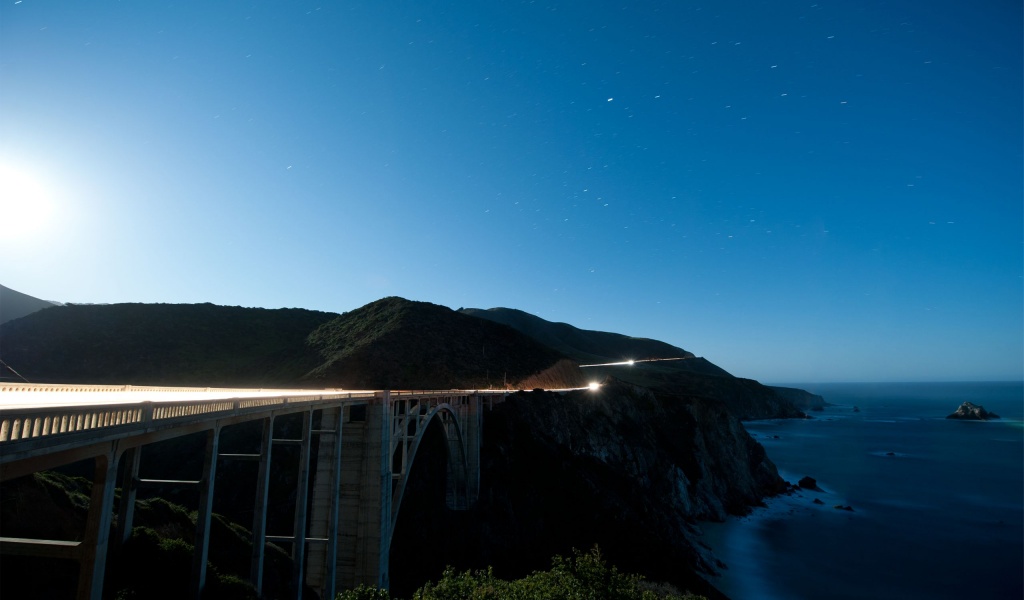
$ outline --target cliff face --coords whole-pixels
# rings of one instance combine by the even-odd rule
[[[516,394],[484,415],[481,496],[477,506],[467,514],[449,513],[442,520],[443,488],[430,491],[429,475],[414,470],[412,477],[421,481],[408,488],[420,490],[404,500],[392,550],[392,584],[399,590],[415,588],[416,580],[435,576],[448,563],[463,569],[493,565],[501,576],[519,576],[545,567],[551,555],[598,544],[611,563],[628,572],[638,572],[655,581],[664,581],[713,597],[722,597],[698,573],[714,568],[715,560],[694,541],[694,526],[698,520],[721,520],[728,514],[743,514],[767,495],[784,491],[785,485],[763,450],[722,403],[693,397],[668,397],[626,384],[610,383],[597,392],[575,392],[564,395],[538,392]]]

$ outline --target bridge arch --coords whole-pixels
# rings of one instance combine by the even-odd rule
[[[463,426],[455,409],[449,403],[442,403],[431,407],[415,424],[415,437],[409,445],[403,448],[398,442],[393,442],[393,474],[397,462],[403,463],[401,474],[395,482],[392,495],[391,528],[392,536],[398,521],[399,514],[412,467],[428,430],[434,423],[439,424],[446,444],[446,504],[450,510],[464,510],[476,499],[471,496],[469,472],[470,468],[466,437],[463,432]]]

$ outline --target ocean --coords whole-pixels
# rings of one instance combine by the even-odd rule
[[[795,483],[804,475],[815,478],[821,491],[803,491],[772,499],[748,516],[704,526],[703,540],[728,567],[713,583],[734,600],[815,599],[1024,599],[1024,382],[1003,383],[791,384],[821,395],[832,405],[808,420],[771,420],[744,423],[788,482]],[[969,422],[944,419],[965,400],[979,404],[1003,417],[997,421]],[[850,506],[852,511],[837,509],[835,505]]]

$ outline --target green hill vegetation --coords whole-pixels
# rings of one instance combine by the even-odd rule
[[[306,344],[306,337],[317,327],[335,316],[329,313],[297,309],[265,309],[219,306],[211,304],[134,304],[66,305],[38,312],[0,326],[0,358],[32,382],[99,383],[166,385],[269,387],[296,384],[304,373],[317,366],[317,353]]]
[[[270,309],[217,306],[212,304],[145,304],[67,305],[37,312],[0,326],[0,358],[31,382],[94,383],[228,387],[333,387],[387,389],[429,389],[506,387],[553,366],[563,355],[512,328],[459,313],[442,306],[389,297],[344,314],[295,309]]]
[[[596,547],[585,553],[575,551],[571,557],[556,556],[552,561],[552,568],[547,571],[537,571],[523,578],[510,581],[496,577],[492,569],[458,572],[448,567],[439,581],[427,583],[412,594],[412,600],[655,600],[707,600],[702,596],[680,592],[672,586],[649,583],[639,576],[621,573],[615,566],[609,566]],[[385,590],[363,586],[337,595],[337,600],[392,600],[392,596]]]
[[[354,311],[341,315],[322,325],[308,337],[309,344],[318,351],[322,362],[309,373],[309,379],[343,383],[344,387],[354,388],[369,387],[397,389],[503,388],[550,367],[562,357],[560,353],[507,326],[469,316],[438,305],[392,297],[374,302]]]

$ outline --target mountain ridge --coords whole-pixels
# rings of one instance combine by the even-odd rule
[[[0,358],[29,381],[45,382],[232,387],[328,387],[388,389],[496,389],[570,388],[613,378],[673,394],[693,394],[723,402],[741,419],[804,416],[786,394],[778,393],[754,381],[736,377],[691,352],[660,341],[614,333],[583,330],[565,323],[553,323],[517,309],[453,309],[430,303],[389,296],[342,314],[308,310],[229,307],[207,304],[70,304],[48,308],[0,325]],[[641,357],[673,360],[632,364],[622,360]],[[583,360],[613,363],[580,369]]]
[[[40,310],[54,306],[59,306],[59,303],[40,299],[9,288],[0,284],[0,324],[22,317]]]

